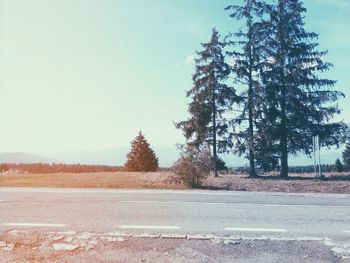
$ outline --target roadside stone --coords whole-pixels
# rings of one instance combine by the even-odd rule
[[[108,236],[107,238],[106,236],[106,240],[110,242],[114,242],[117,241],[117,237],[112,237]]]
[[[62,240],[64,237],[63,235],[56,235],[58,236],[53,236],[52,239],[54,241]]]
[[[120,237],[113,238],[113,241],[120,242],[124,242],[125,240],[125,239],[121,237]]]
[[[74,237],[72,236],[68,236],[70,237],[66,237],[64,240],[65,242],[70,243],[73,241]]]
[[[0,241],[0,247],[5,247],[7,243],[3,241]]]
[[[98,244],[98,240],[90,240],[88,243],[89,245],[96,246]]]
[[[106,236],[111,236],[126,237],[130,237],[133,235],[131,234],[130,234],[122,232],[107,232]]]
[[[86,246],[88,241],[86,240],[80,239],[76,239],[75,237],[71,243],[74,245],[76,245],[80,247],[84,247]]]
[[[154,234],[143,233],[135,235],[132,237],[139,238],[158,238],[161,236],[158,234]]]
[[[350,240],[346,242],[342,245],[345,247],[350,249]]]
[[[5,247],[2,247],[2,249],[8,251],[12,251],[14,249],[15,245],[16,244],[8,243],[7,243]]]
[[[82,233],[76,237],[79,239],[81,239],[88,240],[92,238],[93,234],[88,232],[84,232]]]
[[[78,248],[80,246],[66,243],[55,243],[53,246],[54,250],[57,251],[72,251]]]
[[[121,237],[107,237],[106,240],[110,242],[121,242],[125,241],[125,239]]]
[[[187,235],[187,239],[202,240],[208,240],[213,239],[213,236],[209,235]]]
[[[346,248],[343,246],[337,246],[339,247],[335,247],[331,249],[333,251],[337,254],[343,256],[343,257],[346,256],[350,256],[350,250]]]
[[[161,238],[168,239],[186,239],[187,237],[186,235],[174,234],[161,234]]]
[[[242,242],[235,240],[231,240],[227,239],[222,242],[226,245],[231,245],[229,244],[235,245],[239,244]]]
[[[17,230],[11,230],[7,232],[8,234],[13,235],[15,236],[19,234],[19,231]]]
[[[118,237],[117,240],[117,242],[124,242],[126,240],[124,238],[120,237]]]
[[[222,240],[215,238],[210,241],[214,244],[219,244],[223,241]]]

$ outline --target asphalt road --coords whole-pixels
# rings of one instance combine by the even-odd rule
[[[12,229],[53,229],[100,232],[107,231],[119,231],[135,233],[171,233],[192,235],[201,234],[212,234],[218,236],[265,236],[298,238],[307,237],[327,237],[337,240],[345,240],[350,239],[350,195],[318,194],[298,194],[204,191],[132,190],[95,190],[61,189],[0,188],[0,231]]]

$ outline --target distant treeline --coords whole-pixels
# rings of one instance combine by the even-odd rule
[[[74,164],[59,164],[37,163],[23,164],[25,163],[0,163],[0,172],[19,173],[27,172],[28,173],[80,173],[103,172],[112,172],[123,171],[125,167],[119,166],[96,165]],[[314,167],[312,166],[289,166],[289,173],[314,173]],[[244,174],[249,174],[249,167],[245,166],[246,167],[241,167],[231,168],[227,169],[227,172],[239,173]],[[336,166],[327,164],[321,166],[321,170],[326,173],[337,172]],[[158,172],[170,172],[171,168],[164,168],[158,168]],[[279,168],[277,168],[273,171],[279,172]],[[350,170],[344,170],[344,172],[350,172]]]
[[[304,173],[314,173],[314,166],[310,165],[308,166],[289,166],[288,171],[289,169],[289,173],[301,174]],[[333,164],[323,164],[325,165],[321,165],[321,172],[326,173],[338,172],[338,171],[337,167]],[[249,173],[249,167],[241,167],[237,168],[233,168],[232,170],[237,173]],[[280,172],[279,167],[278,167],[273,171],[278,172]],[[346,172],[350,172],[350,170],[343,169],[345,170],[342,171]]]
[[[289,172],[292,173],[313,173],[314,171],[314,166],[291,166],[293,167],[289,167]],[[333,172],[338,172],[338,171],[337,167],[333,164],[328,164],[324,165],[321,165],[321,171],[324,172],[330,173]],[[346,171],[344,170],[343,170],[344,172]]]
[[[74,164],[58,164],[36,163],[26,164],[22,163],[16,164],[18,163],[2,163],[0,166],[0,172],[17,172],[40,173],[78,173],[101,172],[113,172],[119,171],[123,168],[118,166],[96,165]]]

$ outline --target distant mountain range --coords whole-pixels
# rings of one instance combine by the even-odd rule
[[[33,154],[24,153],[18,152],[2,152],[4,153],[0,153],[0,163],[47,163],[52,163],[56,161],[53,159],[43,157]]]
[[[107,149],[103,150],[87,151],[86,150],[50,153],[33,153],[11,152],[6,152],[0,153],[0,163],[61,163],[74,164],[78,163],[83,164],[110,165],[123,165],[126,161],[126,156],[130,149],[129,147],[121,147],[123,148]],[[154,150],[159,158],[159,163],[161,167],[171,167],[175,161],[179,158],[179,151],[174,147],[153,147]],[[321,150],[321,162],[324,164],[334,164],[336,159],[341,157],[342,150]],[[247,159],[232,155],[224,155],[222,157],[229,167],[245,166],[248,164]],[[312,159],[302,155],[295,157],[291,156],[289,162],[290,166],[307,165],[312,165],[313,163]]]
[[[45,163],[60,163],[75,164],[79,163],[81,164],[114,165],[123,165],[126,161],[126,154],[130,151],[130,147],[122,147],[122,148],[98,150],[89,150],[91,151],[84,150],[61,152],[45,152],[33,153],[11,152],[6,152],[0,153],[0,163],[36,163],[40,162]],[[159,159],[159,163],[161,167],[170,167],[179,158],[179,154],[176,148],[164,147],[153,147]]]

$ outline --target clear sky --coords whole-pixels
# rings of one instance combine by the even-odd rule
[[[191,86],[191,76],[194,68],[192,57],[202,42],[208,41],[213,27],[217,27],[223,36],[230,30],[235,32],[238,26],[223,9],[229,3],[240,4],[242,0],[81,0],[0,0],[0,151],[50,152],[85,149],[90,150],[128,146],[139,130],[143,131],[153,146],[170,146],[183,141],[182,132],[175,129],[172,122],[187,119],[185,91]],[[305,19],[307,29],[321,34],[319,40],[321,48],[329,50],[328,60],[336,66],[326,75],[337,80],[337,88],[349,96],[339,102],[344,113],[339,117],[350,123],[350,75],[349,70],[350,48],[350,0],[305,0],[305,6],[309,9]]]

